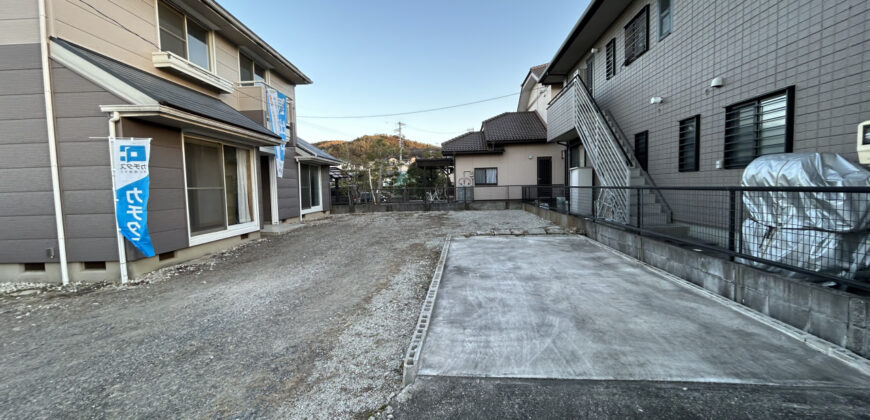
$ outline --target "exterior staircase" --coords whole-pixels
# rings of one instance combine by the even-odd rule
[[[653,180],[642,168],[634,154],[632,146],[611,115],[601,110],[580,78],[575,76],[552,102],[548,114],[549,119],[556,134],[569,127],[574,128],[581,138],[588,159],[594,168],[601,185],[607,187],[655,187]],[[680,234],[684,228],[672,225],[672,211],[661,192],[653,188],[645,189],[600,189],[595,202],[595,216],[617,223],[638,226],[668,234]]]

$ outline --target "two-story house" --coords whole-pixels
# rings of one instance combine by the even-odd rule
[[[551,186],[565,184],[564,166],[562,162],[565,158],[563,146],[547,143],[546,107],[556,89],[540,83],[539,79],[547,64],[543,64],[531,68],[523,81],[517,112],[505,112],[482,122],[480,130],[467,133],[442,143],[442,154],[453,158],[456,185],[482,187],[474,189],[474,200],[522,199],[522,186],[529,185]]]
[[[597,186],[738,186],[743,168],[757,156],[787,152],[835,152],[855,162],[870,163],[870,132],[861,123],[870,120],[870,38],[866,35],[870,19],[870,2],[859,0],[832,2],[727,0],[714,2],[699,0],[592,0],[540,78],[542,83],[561,89],[547,109],[548,142],[568,144],[573,168],[586,159],[594,169]],[[619,191],[607,191],[616,195],[602,200],[609,209],[630,206]],[[689,203],[670,202],[671,208]]]
[[[303,213],[328,211],[328,195],[321,192],[329,179],[328,167],[337,161],[295,141],[295,87],[312,81],[283,56],[213,0],[151,0],[118,2],[109,0],[0,0],[4,29],[0,35],[0,280],[56,282],[114,280],[126,273],[133,276],[255,238],[264,225],[302,218]],[[147,209],[147,225],[157,255],[147,258],[117,234],[109,142],[110,137],[151,138],[150,193]],[[282,98],[288,123],[283,171],[277,170],[276,147],[284,144],[268,111],[269,95]]]

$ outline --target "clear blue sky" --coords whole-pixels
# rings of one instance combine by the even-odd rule
[[[218,0],[221,4],[308,75],[315,83],[296,87],[299,136],[313,142],[330,139],[350,140],[365,134],[392,133],[400,120],[407,124],[405,135],[408,139],[438,144],[470,129],[478,129],[482,120],[506,111],[516,111],[518,96],[450,110],[404,116],[363,119],[312,119],[305,116],[367,115],[412,111],[474,101],[518,92],[529,67],[549,61],[587,5],[588,0],[450,0],[428,1],[370,0],[321,0],[303,1],[269,0]]]

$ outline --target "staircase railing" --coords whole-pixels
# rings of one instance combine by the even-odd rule
[[[574,97],[574,127],[581,136],[587,156],[591,162],[602,185],[606,187],[628,187],[630,183],[630,159],[624,149],[620,145],[602,113],[580,78],[576,76],[565,89],[571,89]],[[630,189],[600,189],[600,194],[596,201],[596,214],[600,217],[621,223],[628,223],[630,216],[629,206],[630,202]]]

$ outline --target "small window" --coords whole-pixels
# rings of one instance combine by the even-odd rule
[[[658,4],[659,8],[659,40],[661,40],[671,33],[672,29],[672,13],[671,0],[659,0]]]
[[[744,167],[757,157],[769,154],[790,152],[792,147],[792,114],[794,89],[791,87],[786,90],[727,107],[726,112],[726,126],[724,150],[724,167],[730,169]]]
[[[579,144],[575,144],[569,148],[569,168],[576,168],[580,167],[580,148]]]
[[[696,116],[681,121],[679,125],[679,172],[690,172],[699,170],[699,164],[700,116]]]
[[[201,25],[186,16],[164,2],[159,2],[158,6],[160,42],[162,51],[171,52],[205,69],[210,70],[210,54],[209,31]]]
[[[498,185],[497,176],[497,168],[475,168],[474,173],[475,181],[475,185]]]
[[[244,81],[265,82],[266,69],[259,65],[252,59],[244,54],[240,53],[239,55],[240,81]]]
[[[616,65],[615,38],[607,43],[606,48],[606,79],[608,80],[615,76],[616,70]]]
[[[634,152],[637,160],[642,169],[646,171],[648,168],[648,131],[644,131],[635,135],[635,148]]]
[[[638,58],[648,50],[649,38],[648,30],[649,22],[648,11],[650,6],[646,5],[625,27],[625,60],[624,64],[627,66]]]
[[[594,78],[593,80],[594,72],[594,56],[592,56],[586,61],[585,82],[586,86],[590,95],[593,95],[593,84]]]
[[[870,125],[865,125],[863,128],[863,145],[870,145]]]

